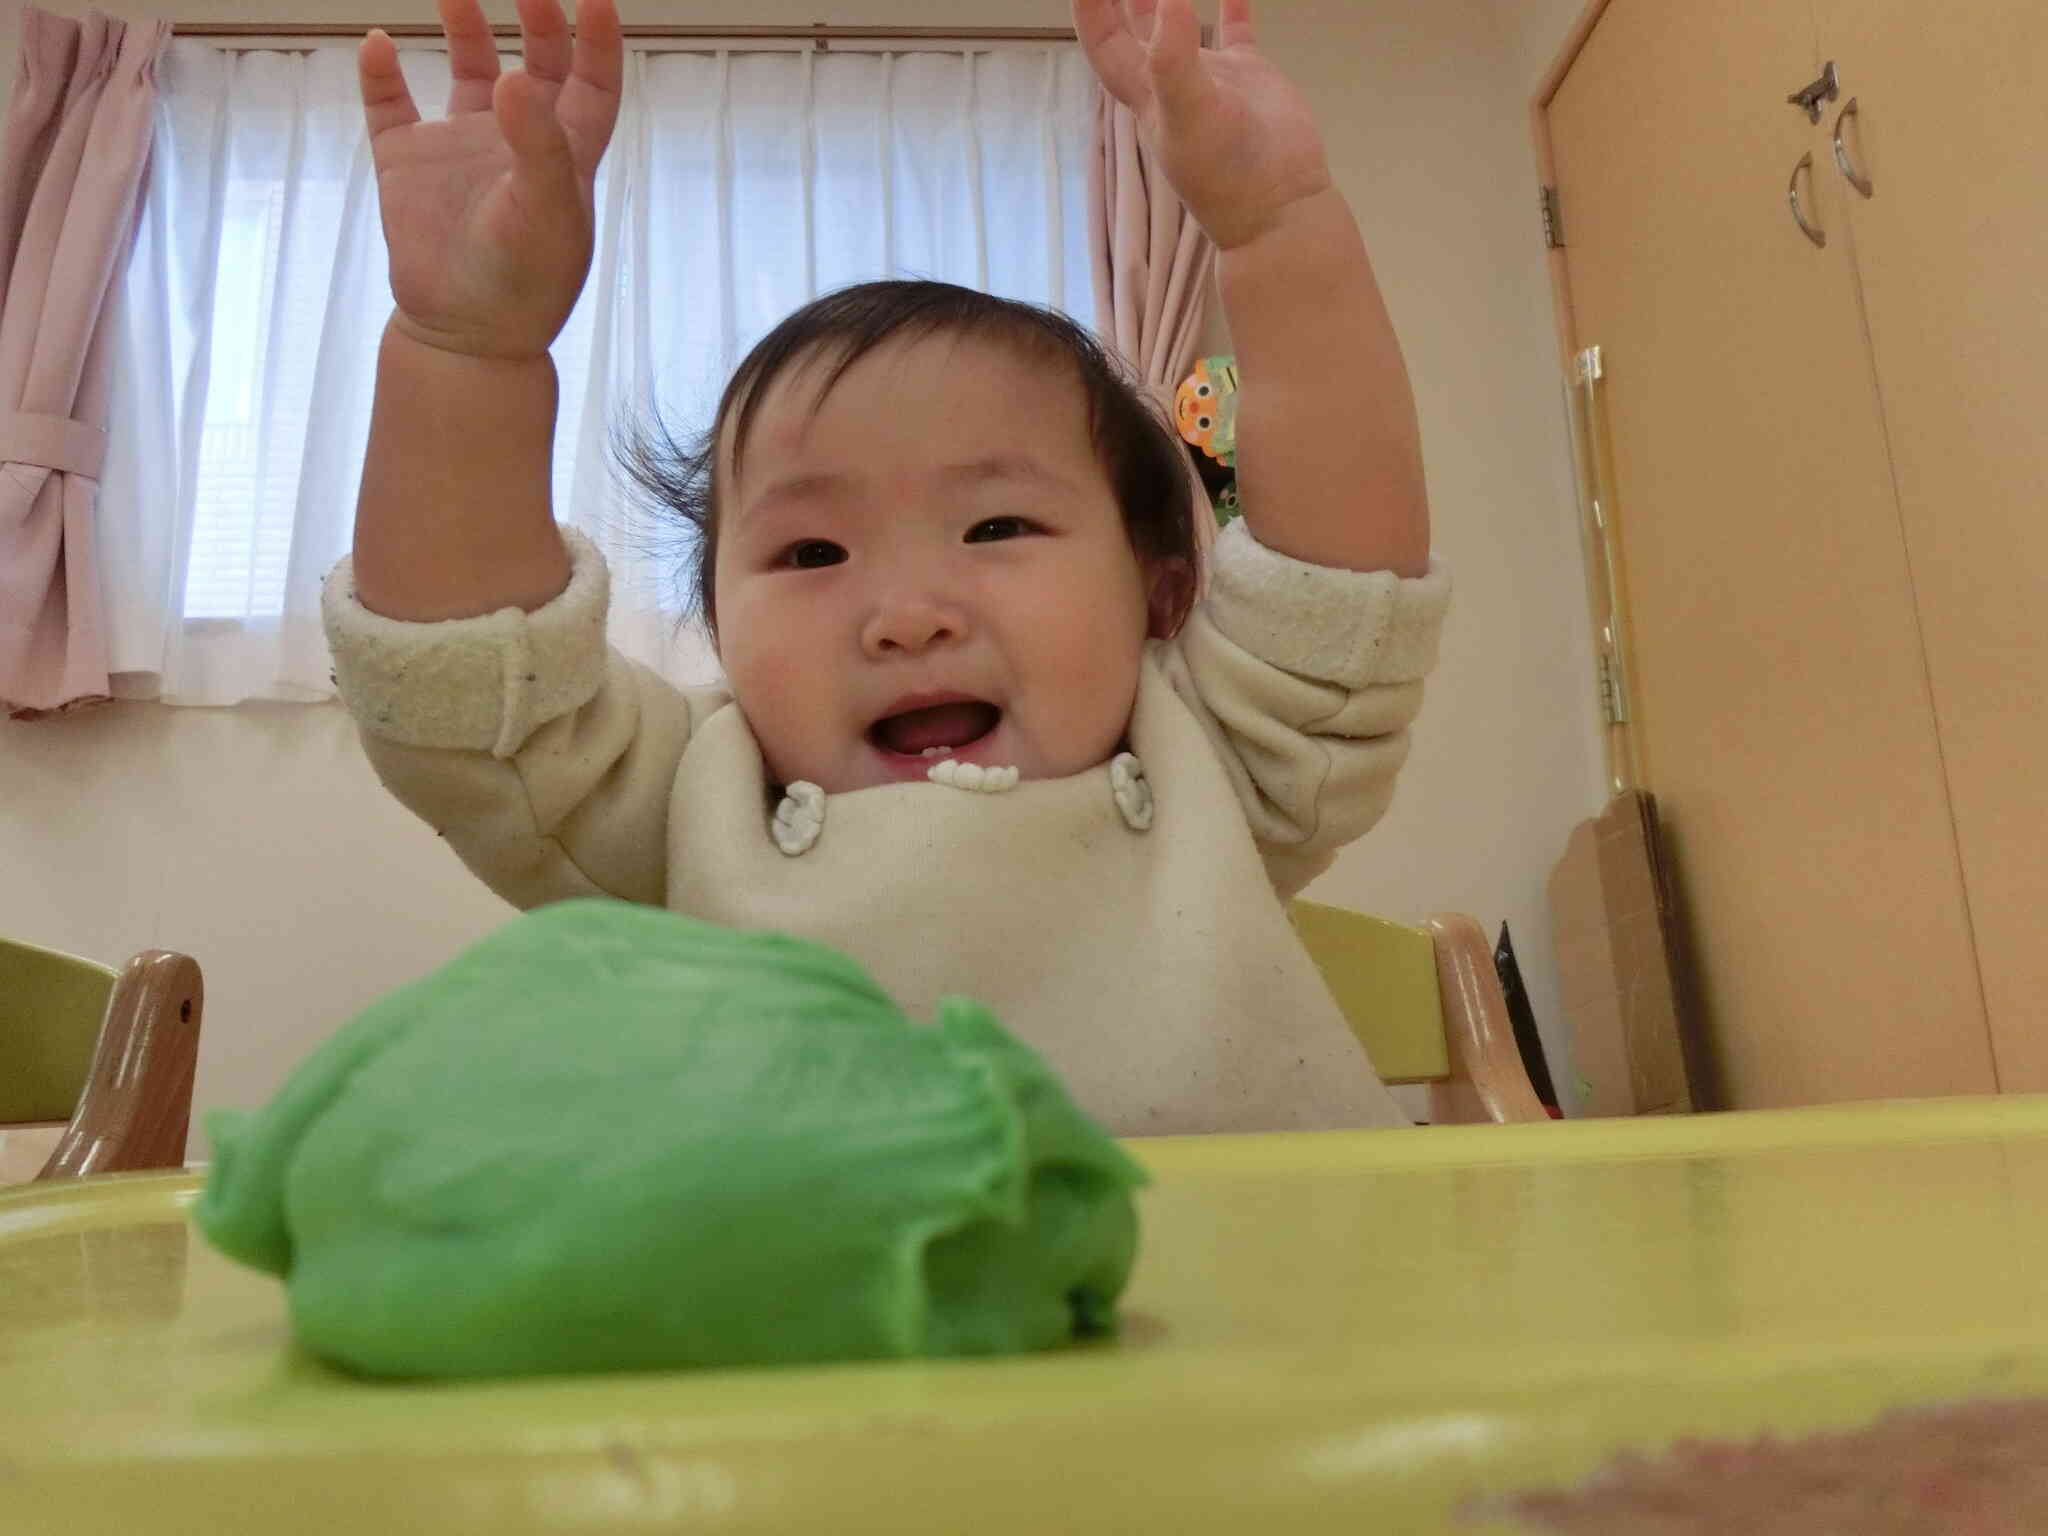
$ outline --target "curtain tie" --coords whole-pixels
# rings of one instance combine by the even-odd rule
[[[17,463],[36,466],[99,480],[103,468],[107,439],[107,430],[67,417],[21,412],[0,412],[0,463]]]

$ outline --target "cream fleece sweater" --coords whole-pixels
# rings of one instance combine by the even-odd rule
[[[778,799],[744,715],[722,688],[677,689],[604,645],[608,574],[593,545],[566,528],[574,569],[568,589],[542,608],[439,623],[389,621],[358,604],[346,560],[328,577],[323,606],[340,689],[379,777],[501,895],[519,907],[604,893],[744,928],[780,929],[844,949],[917,1017],[948,992],[976,997],[1048,1058],[1085,1109],[1121,1135],[1405,1124],[1288,925],[1282,905],[1385,812],[1435,651],[1450,585],[1439,565],[1418,580],[1313,567],[1264,548],[1237,522],[1218,540],[1211,589],[1179,636],[1147,647],[1128,739],[1142,783],[1108,765],[994,794],[932,783],[897,784],[825,797],[814,842],[793,857],[770,834]],[[565,1034],[598,1024],[565,1018]]]

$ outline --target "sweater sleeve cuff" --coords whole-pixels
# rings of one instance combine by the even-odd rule
[[[423,622],[396,620],[371,613],[357,598],[349,558],[336,565],[323,586],[322,610],[339,696],[363,729],[403,745],[488,751],[500,759],[512,756],[539,725],[581,707],[597,693],[605,674],[608,573],[602,555],[584,535],[566,526],[559,528],[573,565],[570,582],[560,594],[531,613],[513,606],[472,618]]]
[[[1241,519],[1221,530],[1213,550],[1207,602],[1213,621],[1224,636],[1262,660],[1300,676],[1357,690],[1373,683],[1419,681],[1433,668],[1451,586],[1448,570],[1433,556],[1425,576],[1405,579],[1389,571],[1358,572],[1309,564],[1260,544]]]

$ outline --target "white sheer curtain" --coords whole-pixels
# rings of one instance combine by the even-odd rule
[[[622,538],[605,435],[612,416],[654,402],[680,437],[705,425],[728,373],[752,343],[795,307],[839,285],[882,276],[928,276],[1058,307],[1093,323],[1085,176],[1096,88],[1077,47],[978,50],[629,52],[623,114],[597,184],[597,247],[589,286],[554,350],[562,384],[553,473],[557,513],[606,544],[615,570],[614,642],[682,682],[713,676],[715,662],[663,603],[674,582]],[[100,510],[116,695],[214,706],[254,698],[317,700],[332,695],[318,615],[318,582],[347,548],[367,430],[377,342],[391,297],[350,44],[295,51],[236,50],[175,38],[164,61],[156,142],[135,249],[119,298],[111,435]],[[401,63],[423,116],[442,113],[449,85],[445,54],[408,50]]]

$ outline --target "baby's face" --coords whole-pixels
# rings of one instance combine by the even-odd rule
[[[884,343],[849,370],[812,414],[822,364],[793,366],[769,389],[752,421],[738,480],[723,453],[721,524],[714,573],[720,659],[777,784],[808,780],[833,793],[921,778],[941,758],[1018,769],[1023,779],[1069,776],[1111,758],[1128,724],[1148,622],[1147,585],[1088,431],[1085,396],[1061,371],[985,341],[947,336]]]

